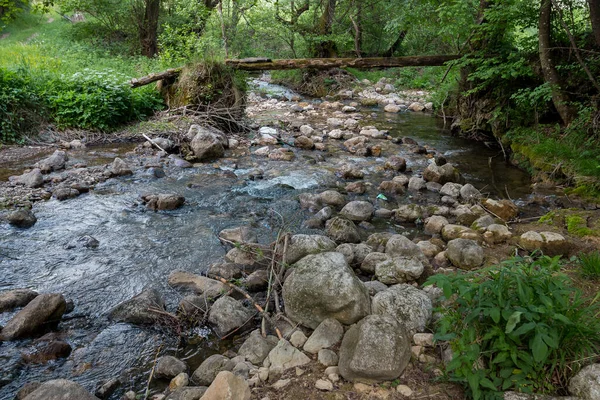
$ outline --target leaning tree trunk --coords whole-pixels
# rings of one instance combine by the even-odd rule
[[[539,54],[541,67],[545,81],[551,85],[552,91],[552,101],[562,120],[565,125],[569,125],[573,120],[575,113],[569,103],[569,98],[562,88],[562,81],[552,59],[551,52],[551,24],[552,4],[551,0],[542,0],[541,3],[539,18]]]
[[[143,21],[139,28],[140,40],[142,55],[149,57],[154,57],[158,52],[157,37],[158,25],[158,21],[160,9],[160,0],[144,0],[144,14]]]
[[[590,16],[591,24],[595,40],[598,47],[600,47],[600,0],[588,0],[589,7],[590,11]]]
[[[337,0],[325,0],[325,7],[320,19],[318,29],[318,34],[321,36],[326,36],[331,35],[337,2]],[[323,40],[316,45],[315,56],[319,58],[331,58],[336,57],[336,48],[334,40]]]

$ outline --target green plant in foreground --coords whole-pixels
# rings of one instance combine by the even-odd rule
[[[582,360],[590,362],[600,354],[600,309],[595,300],[588,304],[579,290],[573,287],[569,279],[558,271],[560,266],[559,259],[545,256],[535,260],[520,258],[512,258],[499,265],[464,274],[436,275],[430,278],[427,284],[435,284],[443,289],[443,296],[446,300],[438,310],[442,315],[436,330],[436,340],[448,341],[453,351],[454,359],[446,366],[450,379],[465,385],[468,393],[475,399],[500,399],[503,391],[512,390],[528,393],[534,392],[551,393],[564,391],[570,376],[580,368]]]
[[[581,267],[581,272],[584,277],[589,278],[595,280],[600,280],[600,251],[595,251],[587,254],[583,253],[579,255],[579,263]]]

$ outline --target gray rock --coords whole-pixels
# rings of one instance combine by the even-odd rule
[[[304,325],[314,329],[324,320],[328,318],[333,318],[344,324],[350,324],[355,322],[370,313],[370,299],[367,290],[354,274],[347,264],[342,254],[332,252],[306,256],[292,267],[292,272],[285,282],[283,288],[283,295],[286,313],[290,318]]]
[[[72,249],[93,248],[97,248],[100,244],[97,239],[89,235],[83,235],[71,241],[65,245],[65,249]]]
[[[345,218],[341,217],[336,217],[326,222],[326,232],[329,237],[333,240],[339,243],[356,243],[360,242],[360,234],[355,224],[351,221]]]
[[[499,201],[493,199],[487,198],[482,201],[483,206],[492,213],[503,220],[508,221],[515,218],[518,214],[518,208],[512,201],[504,199]]]
[[[244,282],[245,286],[249,292],[258,292],[264,290],[268,287],[269,279],[269,271],[262,269],[254,272],[247,276]]]
[[[512,235],[509,229],[504,225],[496,224],[492,224],[487,227],[486,231],[483,235],[485,240],[488,244],[496,244],[505,242],[511,239]]]
[[[174,271],[169,275],[168,282],[170,286],[192,290],[197,294],[203,295],[207,298],[215,298],[229,291],[229,287],[221,282],[214,279],[209,278],[182,271]]]
[[[343,207],[346,202],[345,196],[334,190],[327,190],[329,191],[322,192],[319,196],[320,201],[324,204],[329,205],[335,207]]]
[[[411,177],[408,183],[408,189],[414,191],[420,191],[426,189],[426,183],[424,179],[420,177]]]
[[[343,326],[336,319],[329,318],[322,321],[308,339],[304,345],[303,350],[312,354],[317,354],[320,350],[332,347],[342,339],[344,331]]]
[[[394,234],[387,232],[380,232],[369,235],[365,243],[366,244],[371,247],[373,252],[383,253],[387,244],[389,240]]]
[[[59,170],[64,169],[67,161],[68,161],[68,157],[66,151],[56,150],[52,155],[36,163],[34,167],[39,169],[43,173],[48,173]]]
[[[182,387],[175,390],[167,396],[165,400],[199,400],[203,397],[206,392],[208,388],[207,386],[185,386],[187,387]]]
[[[569,383],[569,392],[573,395],[577,396],[583,400],[596,400],[600,399],[600,364],[592,364],[585,367],[572,378]]]
[[[378,281],[369,281],[364,283],[365,287],[368,289],[370,296],[374,296],[378,293],[387,290],[388,286]]]
[[[403,235],[396,234],[390,237],[386,244],[385,253],[391,257],[403,256],[404,257],[423,257],[422,253],[416,244],[409,239]]]
[[[208,388],[202,398],[204,400],[249,400],[251,396],[251,392],[248,383],[243,379],[228,371],[221,371],[216,377],[212,383]]]
[[[352,265],[354,261],[354,250],[351,243],[344,243],[336,247],[335,251],[344,255],[344,257],[348,265]]]
[[[125,322],[133,324],[152,324],[156,322],[160,314],[150,311],[150,309],[155,309],[164,310],[165,304],[161,294],[155,289],[147,289],[142,292],[131,299],[124,302],[116,306],[110,313],[110,318],[116,321]]]
[[[0,293],[0,312],[12,311],[13,309],[26,306],[30,302],[36,297],[38,296],[38,293],[32,290],[28,289],[15,289],[13,290],[4,291]]]
[[[406,330],[411,336],[418,332],[422,332],[425,328],[432,314],[432,303],[425,292],[407,284],[399,284],[388,288],[387,290],[378,293],[373,297],[372,306],[372,313],[378,315],[389,315],[395,318]]]
[[[247,360],[253,364],[258,365],[262,363],[272,349],[277,345],[278,341],[277,337],[269,335],[265,338],[263,338],[259,330],[254,330],[242,345],[238,351],[238,355],[245,356]]]
[[[222,157],[224,156],[224,149],[223,139],[220,135],[205,129],[201,129],[194,137],[191,142],[190,146],[197,160],[204,161]]]
[[[236,329],[243,327],[254,314],[254,312],[246,308],[238,301],[228,296],[223,296],[216,301],[212,306],[210,310],[208,321],[213,326],[216,333],[221,337]]]
[[[370,220],[374,211],[374,207],[370,202],[364,201],[352,201],[345,205],[340,212],[340,216],[341,215],[352,221],[366,221]]]
[[[120,158],[116,157],[113,162],[109,168],[110,175],[114,177],[132,175],[133,173],[132,169]]]
[[[193,164],[176,156],[170,154],[169,158],[174,166],[180,168],[192,168]]]
[[[399,156],[390,156],[384,165],[384,169],[393,171],[397,172],[401,172],[406,170],[406,160],[403,158]]]
[[[231,371],[235,365],[230,359],[222,355],[216,354],[212,355],[202,362],[200,366],[195,370],[191,377],[191,381],[196,384],[202,386],[207,386],[211,384],[219,372],[224,371]]]
[[[394,380],[400,376],[408,364],[411,357],[409,336],[402,326],[393,317],[386,315],[369,315],[349,329],[346,333],[341,344],[338,363],[340,375],[345,379],[352,382],[361,382],[370,383]]]
[[[277,370],[284,371],[288,369],[302,366],[307,364],[310,362],[310,358],[290,344],[290,343],[283,339],[278,341],[278,343],[270,352],[268,356],[265,360],[264,365],[270,368],[270,370]]]
[[[460,196],[463,201],[470,203],[474,203],[479,201],[482,197],[482,195],[479,190],[476,189],[473,185],[469,184],[465,184],[460,190]]]
[[[334,351],[327,349],[321,349],[318,353],[318,362],[326,367],[335,366],[338,364],[338,356]]]
[[[396,209],[396,213],[395,218],[402,222],[414,222],[421,219],[425,216],[425,211],[423,207],[419,205],[415,204],[404,204],[406,205],[401,205]]]
[[[211,278],[221,277],[227,280],[236,279],[242,277],[242,266],[229,262],[217,262],[219,263],[212,264],[206,274]]]
[[[181,373],[187,372],[188,369],[186,363],[172,356],[167,355],[159,358],[156,364],[155,368],[154,373],[157,378],[162,378],[171,379],[180,374]]]
[[[463,186],[457,183],[456,183],[450,182],[445,183],[440,190],[440,195],[445,196],[449,196],[453,198],[457,198],[460,196],[460,192]]]
[[[495,221],[493,217],[487,214],[483,216],[478,218],[472,223],[471,228],[476,231],[482,232],[486,230],[487,227],[495,223]]]
[[[62,201],[76,197],[81,193],[76,189],[65,187],[60,187],[55,189],[52,193],[52,197],[60,201]]]
[[[233,244],[256,243],[257,239],[256,235],[249,227],[245,226],[240,226],[234,228],[224,229],[220,232],[218,236],[221,241],[226,244],[233,245]]]
[[[375,267],[375,275],[379,281],[387,285],[410,282],[417,280],[421,276],[425,269],[423,262],[417,256],[397,256],[378,263]]]
[[[182,196],[174,194],[160,194],[156,195],[146,195],[141,198],[145,201],[148,209],[155,210],[174,210],[183,206],[185,202],[185,198]]]
[[[286,256],[286,261],[291,264],[295,263],[307,255],[320,253],[322,252],[334,250],[336,247],[336,243],[326,236],[318,235],[312,235],[298,234],[292,236],[289,241]]]
[[[20,311],[8,321],[0,333],[0,341],[7,341],[30,336],[42,329],[46,324],[59,321],[66,309],[66,302],[64,298],[61,294],[42,294],[37,296],[32,300]]]
[[[458,239],[454,239],[447,243],[446,255],[448,259],[454,266],[462,269],[469,270],[480,267],[483,263],[484,259],[484,253],[482,248],[474,240],[466,239]]]
[[[426,181],[439,183],[443,185],[448,182],[456,182],[460,180],[460,175],[456,169],[452,164],[448,163],[441,166],[438,166],[434,164],[430,164],[423,172],[423,177]]]
[[[325,221],[331,218],[333,214],[333,211],[331,207],[327,206],[317,212],[314,217],[319,220],[321,221]]]
[[[99,400],[80,385],[71,381],[63,379],[57,379],[45,382],[42,384],[34,391],[25,397],[25,400]]]
[[[96,388],[94,395],[103,400],[108,399],[118,388],[122,384],[118,378],[112,378],[103,383]]]
[[[16,177],[14,179],[15,182],[23,185],[30,188],[37,188],[43,186],[44,180],[41,172],[39,168],[35,168],[29,172]]]
[[[37,221],[37,219],[31,210],[19,209],[21,210],[17,210],[10,212],[7,216],[7,221],[12,225],[19,228],[29,228],[33,226]]]

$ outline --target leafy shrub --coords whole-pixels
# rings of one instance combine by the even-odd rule
[[[39,126],[43,118],[44,113],[43,104],[39,96],[35,87],[27,77],[4,69],[0,69],[0,142],[15,142],[19,141],[23,134],[29,133]]]
[[[581,272],[584,277],[596,280],[600,280],[600,252],[595,251],[593,252],[579,255],[579,261],[581,268]]]
[[[434,275],[427,284],[435,284],[442,288],[446,302],[439,310],[442,316],[436,331],[437,340],[449,341],[454,357],[447,367],[450,379],[465,385],[473,399],[500,399],[502,391],[513,390],[529,393],[534,392],[561,392],[565,390],[569,378],[580,366],[581,360],[593,361],[600,351],[600,323],[598,316],[600,308],[596,302],[587,303],[579,290],[573,287],[567,277],[557,272],[560,265],[558,259],[545,256],[536,260],[513,258],[500,265],[465,274],[447,275]]]
[[[124,76],[109,70],[101,72],[85,69],[70,76],[62,76],[58,79],[53,79],[46,83],[44,94],[54,120],[60,128],[70,127],[111,131],[118,125],[149,115],[160,106],[160,99],[147,90],[134,91],[127,84]]]

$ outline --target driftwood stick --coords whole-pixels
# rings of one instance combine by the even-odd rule
[[[155,146],[162,151],[166,153],[168,153],[165,150],[152,139],[146,135],[147,134],[142,133],[142,136],[146,139],[153,145]]]

